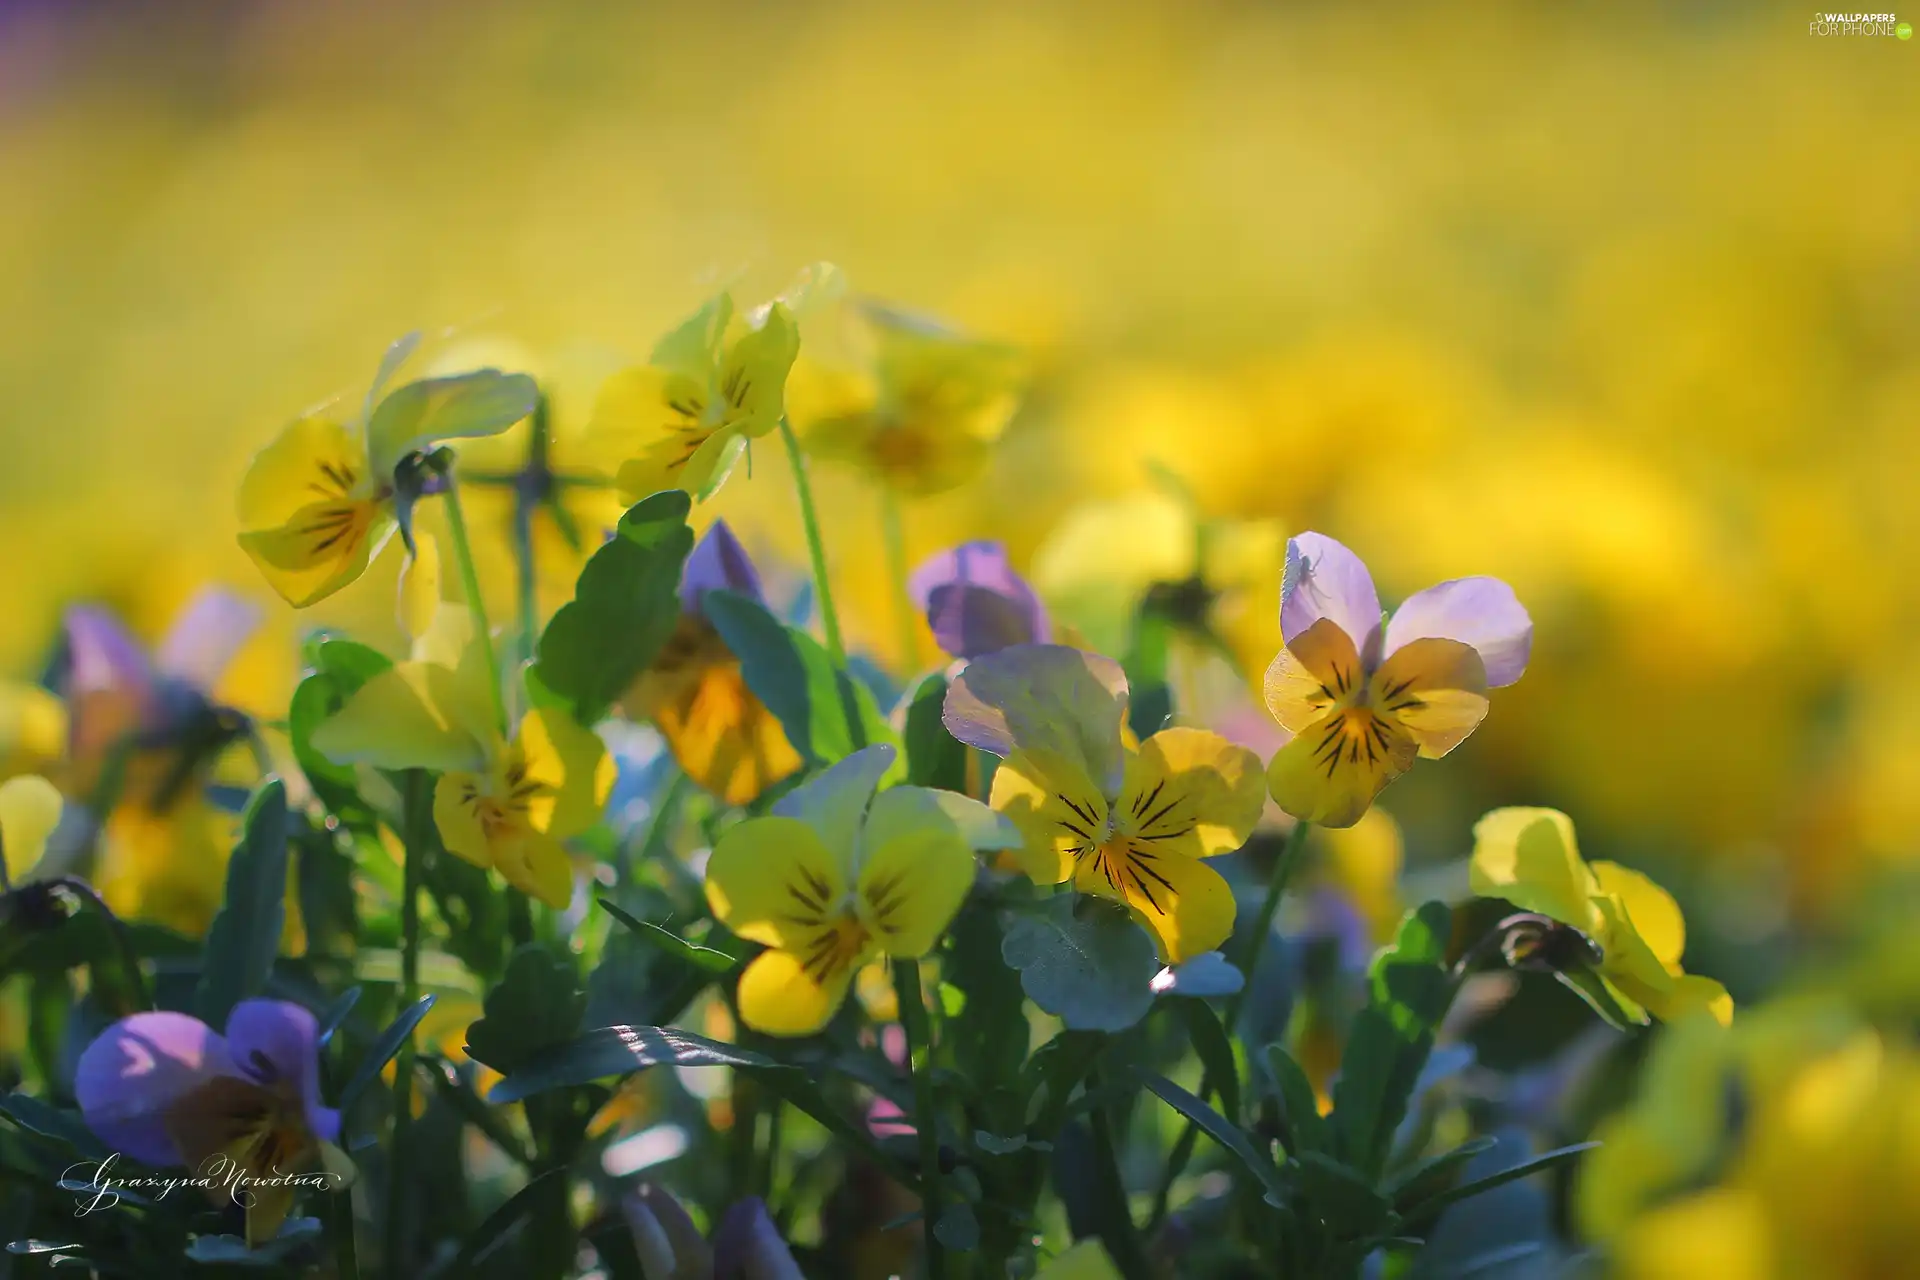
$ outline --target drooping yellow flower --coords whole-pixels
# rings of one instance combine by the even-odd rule
[[[874,794],[897,754],[889,744],[875,744],[847,757],[778,801],[771,816],[744,821],[722,835],[707,866],[707,898],[716,918],[739,935],[769,947],[742,973],[736,997],[742,1020],[770,1035],[805,1036],[822,1028],[845,1000],[855,972],[874,957],[919,958],[934,948],[975,880],[975,851],[1011,847],[1020,837],[998,814],[964,795],[900,785]]]
[[[785,382],[798,350],[798,331],[788,307],[778,301],[737,325],[732,295],[722,291],[656,345],[647,364],[627,369],[610,377],[600,391],[589,428],[592,455],[620,459],[611,477],[629,502],[662,490],[680,488],[704,499],[722,483],[748,442],[775,430],[784,412]]]
[[[1241,848],[1258,822],[1265,799],[1258,756],[1210,731],[1181,727],[1163,729],[1135,747],[1123,734],[1129,686],[1118,664],[1104,657],[1057,645],[1019,645],[971,662],[952,683],[943,716],[950,733],[964,743],[1004,757],[994,779],[990,802],[1023,832],[1022,869],[1039,884],[1073,883],[1076,889],[1124,903],[1154,936],[1163,962],[1173,965],[1220,946],[1231,935],[1236,906],[1229,885],[1202,860]]]
[[[1492,811],[1476,823],[1471,869],[1471,889],[1479,896],[1505,899],[1521,909],[1549,917],[1581,932],[1600,949],[1599,975],[1624,1012],[1645,1022],[1648,1015],[1668,1022],[1705,1008],[1723,1024],[1732,1021],[1733,1002],[1721,983],[1684,972],[1685,922],[1674,898],[1642,873],[1609,861],[1586,863],[1578,852],[1570,818],[1552,809],[1515,807]]]
[[[650,720],[659,728],[679,765],[695,782],[730,805],[746,805],[775,782],[792,774],[803,764],[778,720],[747,686],[741,664],[706,617],[702,600],[708,590],[725,589],[759,600],[762,596],[756,570],[724,521],[715,520],[685,563],[680,593],[682,615],[672,636],[622,701],[623,709],[633,718]]]
[[[49,837],[60,820],[63,804],[60,794],[46,779],[35,775],[22,775],[0,782],[0,874],[0,887],[19,882],[39,861]]]
[[[432,632],[416,646],[416,656],[375,676],[314,732],[313,746],[335,762],[364,764],[386,769],[422,768],[439,772],[433,804],[435,823],[448,851],[480,866],[495,868],[512,886],[557,908],[566,907],[572,896],[572,865],[563,844],[596,822],[614,782],[615,766],[599,737],[558,710],[534,708],[503,738],[494,718],[484,659],[462,612],[444,609]]]
[[[308,607],[357,579],[399,526],[394,504],[397,466],[410,454],[441,440],[497,434],[533,412],[538,394],[531,378],[488,370],[409,383],[381,399],[385,386],[417,344],[416,335],[397,341],[386,356],[353,428],[317,414],[299,417],[255,457],[241,483],[238,500],[241,545],[277,592],[295,607]]]

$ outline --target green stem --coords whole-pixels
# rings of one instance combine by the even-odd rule
[[[806,461],[790,422],[783,416],[780,421],[780,429],[788,455],[810,557],[816,592],[828,651],[836,664],[844,664],[845,652],[830,586],[825,550],[810,483]]]
[[[401,1009],[410,1009],[420,998],[419,967],[421,923],[419,905],[424,866],[432,822],[432,779],[425,770],[415,769],[407,773],[402,815],[403,881],[401,908]],[[394,1094],[393,1138],[390,1153],[384,1269],[390,1274],[404,1274],[410,1251],[408,1199],[413,1187],[409,1134],[412,1122],[416,1051],[412,1034],[404,1040],[397,1055]]]
[[[360,1280],[357,1252],[356,1223],[352,1200],[351,1186],[340,1191],[331,1193],[324,1198],[328,1208],[336,1261],[336,1273],[341,1280]]]
[[[918,612],[909,587],[909,572],[901,507],[897,496],[891,488],[883,485],[880,491],[883,537],[888,573],[896,594],[901,660],[907,670],[916,671],[920,668]]]
[[[1098,1102],[1091,1108],[1090,1121],[1095,1147],[1094,1175],[1098,1192],[1107,1203],[1107,1230],[1101,1234],[1116,1267],[1125,1280],[1151,1280],[1153,1273],[1140,1235],[1133,1221],[1119,1160],[1118,1145],[1105,1102]],[[1097,1093],[1101,1088],[1101,1076],[1097,1066],[1088,1076],[1088,1090]]]
[[[934,1231],[941,1215],[943,1186],[937,1117],[932,1078],[932,1047],[917,959],[894,959],[893,974],[913,1084],[915,1107],[915,1125],[919,1146],[923,1229],[927,1280],[942,1280],[946,1273],[945,1251]]]
[[[533,515],[538,501],[525,480],[517,478],[514,490],[514,542],[517,562],[520,623],[519,652],[522,662],[533,662],[536,653],[539,623],[537,599],[536,564],[532,538]],[[530,437],[528,470],[537,475],[545,474],[548,437],[548,401],[543,393],[537,400],[530,428]]]
[[[484,660],[490,694],[499,732],[505,736],[510,727],[506,709],[501,671],[493,645],[490,626],[481,592],[479,579],[472,553],[457,484],[451,466],[446,470],[444,498],[447,523],[477,641]]]

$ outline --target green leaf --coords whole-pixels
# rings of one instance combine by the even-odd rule
[[[963,794],[967,793],[966,776],[967,748],[949,733],[942,718],[948,682],[942,674],[926,676],[913,694],[906,713],[904,738],[908,764],[907,781],[913,785],[947,790]]]
[[[466,1050],[471,1058],[509,1077],[550,1048],[566,1045],[577,1033],[586,1002],[571,955],[561,955],[541,944],[525,944],[513,952],[503,979],[484,999],[484,1016],[468,1028]]]
[[[495,979],[501,974],[509,955],[508,909],[504,894],[518,891],[496,888],[485,869],[436,847],[427,850],[419,877],[446,926],[445,950],[483,980]],[[437,831],[431,842],[437,845]]]
[[[1154,943],[1124,912],[1096,899],[1058,893],[1036,911],[1015,913],[1006,926],[1002,949],[1004,962],[1019,971],[1024,992],[1043,1010],[1060,1017],[1071,1030],[1118,1031],[1134,1025],[1146,1014],[1154,998],[1149,984],[1158,968]]]
[[[1292,1140],[1287,1143],[1290,1156],[1306,1151],[1328,1151],[1331,1146],[1329,1127],[1325,1118],[1319,1113],[1317,1095],[1303,1069],[1281,1044],[1273,1044],[1266,1049],[1266,1058],[1277,1086],[1282,1116]]]
[[[1409,1207],[1405,1214],[1408,1221],[1430,1222],[1447,1207],[1569,1161],[1599,1146],[1600,1142],[1584,1142],[1556,1149],[1496,1173],[1451,1188]]]
[[[1374,1234],[1387,1224],[1391,1210],[1390,1202],[1356,1171],[1321,1152],[1307,1151],[1296,1156],[1302,1192],[1329,1229],[1341,1240],[1362,1239]]]
[[[1417,1162],[1398,1173],[1386,1185],[1385,1190],[1402,1212],[1423,1200],[1444,1190],[1449,1179],[1464,1165],[1476,1156],[1494,1148],[1498,1143],[1491,1136],[1479,1136],[1448,1151]]]
[[[78,1112],[57,1109],[38,1099],[19,1093],[0,1094],[0,1113],[23,1129],[71,1147],[79,1153],[95,1159],[104,1159],[110,1152],[94,1135]]]
[[[390,483],[401,459],[442,440],[498,435],[533,413],[540,396],[534,379],[524,374],[504,374],[492,368],[455,376],[424,379],[402,385],[382,399],[368,420],[367,439],[371,465],[379,478]]]
[[[832,661],[824,648],[803,631],[785,626],[757,602],[732,592],[713,590],[703,597],[703,609],[731,652],[741,661],[743,676],[750,690],[777,718],[791,743],[811,765],[829,765],[866,746],[894,740],[894,735],[879,712],[869,690]]]
[[[493,1106],[511,1103],[539,1093],[616,1076],[625,1076],[657,1066],[782,1069],[782,1065],[767,1057],[675,1028],[619,1025],[595,1029],[569,1041],[525,1056],[490,1092],[487,1099]]]
[[[336,763],[312,747],[311,737],[320,724],[339,711],[364,684],[394,664],[381,652],[353,641],[321,638],[307,646],[307,657],[315,669],[295,688],[288,715],[289,736],[295,758],[318,798],[341,823],[353,830],[372,830],[377,820],[371,808],[358,794],[354,766]]]
[[[683,565],[695,539],[686,522],[692,501],[685,492],[673,490],[653,494],[624,513],[612,538],[594,553],[577,580],[574,599],[556,613],[541,636],[532,676],[544,692],[559,700],[581,724],[594,725],[652,662],[680,621],[678,590]]]
[[[979,1244],[980,1232],[978,1223],[971,1206],[964,1202],[956,1202],[946,1205],[933,1228],[934,1237],[948,1249],[958,1252],[973,1251]]]
[[[356,984],[346,989],[326,1010],[319,1018],[315,1043],[323,1049],[357,1004],[363,993],[363,988]]]
[[[1193,1048],[1218,1091],[1225,1115],[1236,1120],[1242,1115],[1240,1085],[1232,1044],[1220,1021],[1211,1008],[1199,999],[1179,998],[1172,1002],[1187,1029]]]
[[[1005,1156],[1013,1154],[1027,1147],[1029,1142],[1025,1133],[1005,1137],[982,1130],[976,1130],[973,1135],[974,1145],[981,1151],[991,1155]]]
[[[347,1112],[397,1054],[438,998],[427,994],[402,1012],[384,1031],[357,1067],[353,1076],[341,1090],[337,1105],[343,1113]]]
[[[442,1274],[463,1277],[479,1274],[480,1265],[527,1219],[536,1211],[542,1198],[549,1194],[552,1180],[567,1175],[566,1166],[557,1166],[539,1173],[487,1216],[463,1242],[459,1251]]]
[[[1632,1030],[1643,1021],[1626,1012],[1618,1002],[1612,989],[1597,971],[1583,965],[1555,970],[1554,978],[1582,999],[1597,1015],[1614,1028],[1623,1032]]]
[[[1247,1134],[1199,1098],[1162,1076],[1142,1071],[1138,1073],[1140,1083],[1175,1110],[1190,1120],[1238,1159],[1241,1164],[1257,1181],[1271,1202],[1283,1204],[1288,1190],[1279,1169],[1253,1146]]]
[[[600,905],[632,932],[682,961],[716,975],[730,972],[738,963],[735,957],[726,952],[695,944],[660,926],[637,918],[606,898],[600,898]]]
[[[225,898],[208,931],[195,1003],[198,1016],[210,1026],[222,1028],[236,1003],[264,992],[280,945],[288,883],[288,813],[285,784],[271,777],[252,795],[242,819],[242,836],[227,866]]]
[[[202,1235],[195,1238],[186,1246],[185,1255],[188,1260],[202,1264],[218,1264],[281,1270],[290,1258],[316,1244],[322,1236],[322,1224],[313,1218],[293,1218],[284,1222],[276,1236],[251,1249],[244,1238],[230,1235]]]

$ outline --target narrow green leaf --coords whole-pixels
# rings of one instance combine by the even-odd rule
[[[1390,1202],[1357,1171],[1321,1152],[1305,1151],[1296,1156],[1302,1191],[1315,1212],[1337,1238],[1350,1241],[1365,1238],[1376,1233],[1387,1223],[1391,1210]]]
[[[718,975],[730,972],[739,962],[726,952],[695,944],[660,926],[637,918],[606,898],[599,898],[599,904],[611,915],[638,936],[652,943],[673,956],[709,973]]]
[[[1259,1184],[1269,1199],[1276,1203],[1283,1202],[1288,1191],[1279,1169],[1265,1156],[1256,1149],[1245,1132],[1187,1090],[1159,1075],[1142,1071],[1138,1073],[1140,1083],[1162,1100],[1194,1123],[1234,1156]]]
[[[1266,1049],[1267,1061],[1278,1088],[1282,1116],[1291,1138],[1288,1155],[1298,1155],[1305,1151],[1330,1151],[1331,1137],[1326,1119],[1319,1112],[1316,1092],[1299,1064],[1282,1045],[1274,1044]]]
[[[1402,1212],[1421,1201],[1443,1190],[1448,1179],[1470,1160],[1496,1146],[1496,1140],[1489,1136],[1480,1136],[1446,1152],[1422,1160],[1404,1169],[1389,1180],[1385,1190]]]
[[[1206,1072],[1218,1090],[1225,1115],[1237,1122],[1242,1115],[1240,1082],[1232,1044],[1217,1016],[1202,1000],[1191,998],[1175,998],[1172,1002],[1187,1029],[1191,1043]]]
[[[358,985],[350,987],[326,1009],[318,1020],[317,1043],[323,1049],[357,1004],[364,990]]]
[[[717,589],[704,595],[703,608],[729,649],[741,662],[743,676],[750,690],[775,715],[793,746],[812,764],[828,765],[866,746],[895,739],[866,687],[832,662],[826,650],[806,632],[785,626],[755,600]]]
[[[242,835],[227,867],[225,898],[208,931],[195,1003],[198,1016],[210,1026],[222,1027],[237,1002],[264,993],[280,945],[288,883],[288,813],[285,784],[271,777],[252,795],[242,820]]]
[[[402,1012],[382,1033],[341,1091],[337,1104],[339,1111],[347,1112],[386,1066],[400,1051],[403,1045],[438,998],[427,994]]]
[[[1377,955],[1370,971],[1370,1002],[1354,1018],[1333,1092],[1332,1129],[1336,1154],[1371,1178],[1383,1172],[1391,1140],[1406,1112],[1453,989],[1444,963],[1452,916],[1444,903],[1428,902],[1405,917],[1395,943]]]
[[[620,1025],[594,1029],[565,1043],[550,1046],[528,1057],[489,1092],[488,1101],[498,1106],[543,1092],[634,1073],[662,1065],[778,1069],[783,1065],[759,1054],[715,1041],[676,1028]]]
[[[542,1196],[549,1194],[549,1185],[555,1177],[565,1177],[568,1170],[563,1166],[548,1169],[537,1175],[485,1218],[462,1244],[458,1253],[442,1274],[461,1277],[477,1274],[480,1266],[536,1209]]]
[[[19,1093],[0,1094],[0,1113],[23,1129],[69,1146],[79,1153],[95,1159],[103,1159],[109,1154],[106,1147],[95,1137],[78,1112],[57,1109],[38,1099]]]
[[[1584,1142],[1556,1149],[1502,1171],[1451,1188],[1410,1207],[1404,1214],[1408,1222],[1427,1223],[1449,1206],[1567,1162],[1599,1146],[1599,1142]]]

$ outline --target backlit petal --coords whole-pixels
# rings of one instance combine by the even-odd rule
[[[234,593],[215,586],[198,591],[183,612],[173,621],[156,652],[154,664],[159,672],[183,681],[204,693],[212,691],[232,660],[259,627],[263,615],[258,605]]]
[[[1234,851],[1246,843],[1263,811],[1267,795],[1263,766],[1255,754],[1210,731],[1176,726],[1151,735],[1128,761],[1125,780],[1116,809],[1118,833],[1139,849],[1196,859]]]
[[[480,807],[491,781],[483,775],[469,772],[449,772],[441,775],[435,786],[434,799],[435,824],[447,851],[478,866],[490,868],[494,863],[491,845]]]
[[[936,829],[951,832],[974,852],[1017,848],[1023,841],[1020,831],[1006,816],[973,798],[944,790],[902,785],[883,790],[872,802],[861,835],[862,850],[871,849],[897,835],[921,829]]]
[[[315,749],[339,764],[362,763],[389,769],[416,767],[445,771],[478,772],[487,761],[482,738],[470,723],[454,671],[436,663],[406,662],[376,675],[315,730],[312,740]]]
[[[1236,912],[1234,896],[1224,879],[1199,859],[1163,853],[1129,842],[1117,842],[1081,859],[1073,881],[1077,890],[1124,902],[1154,936],[1162,963],[1177,964],[1219,947],[1231,936]]]
[[[886,821],[877,841],[869,844],[856,886],[860,918],[886,953],[900,957],[919,957],[932,949],[957,912],[975,878],[977,866],[973,852],[955,827],[943,822],[909,821]],[[889,817],[905,808],[903,803],[892,806]],[[897,788],[882,799],[901,791],[912,791],[918,788]]]
[[[359,437],[334,421],[309,417],[294,421],[254,457],[239,487],[237,506],[239,526],[245,532],[286,526],[297,513],[317,502],[369,497],[373,491],[365,450]]]
[[[719,370],[718,394],[726,401],[725,421],[749,437],[762,436],[775,428],[783,411],[785,382],[798,352],[799,332],[791,312],[781,303],[773,303],[758,326],[747,331],[728,347]]]
[[[1270,712],[1281,725],[1296,735],[1323,718],[1335,704],[1351,700],[1361,687],[1363,676],[1359,655],[1351,638],[1330,619],[1320,619],[1296,635],[1275,657],[1265,676],[1265,701]]]
[[[1072,875],[1076,857],[1100,843],[1107,835],[1108,805],[1093,782],[1075,762],[1017,750],[994,773],[990,805],[1008,818],[1023,836],[1023,846],[1016,855],[1023,871],[1038,884],[1058,884]]]
[[[1283,640],[1290,645],[1297,636],[1323,618],[1332,620],[1349,638],[1363,658],[1369,657],[1370,644],[1376,644],[1381,621],[1381,607],[1371,575],[1357,556],[1342,544],[1319,533],[1306,532],[1289,540],[1283,578],[1281,617]]]
[[[308,607],[357,580],[398,527],[383,504],[335,499],[321,501],[300,509],[282,526],[241,532],[238,541],[270,584],[292,607]]]
[[[227,1022],[226,1033],[229,1056],[243,1075],[268,1088],[290,1087],[303,1107],[310,1134],[320,1141],[336,1142],[339,1131],[339,1113],[322,1105],[319,1071],[317,1019],[307,1008],[286,1001],[267,999],[247,999],[236,1004]]]
[[[972,541],[936,555],[913,571],[908,590],[925,615],[942,650],[956,657],[971,659],[1017,644],[1044,643],[1051,638],[1048,618],[1032,588],[1010,565],[1004,545],[995,541]]]
[[[8,883],[16,883],[28,873],[41,858],[48,838],[58,824],[64,804],[59,791],[43,777],[26,775],[0,781],[0,849],[4,854],[4,866]]]
[[[720,360],[721,342],[735,311],[730,293],[722,292],[711,297],[695,312],[674,329],[659,339],[650,354],[648,363],[665,371],[704,383],[710,379]]]
[[[1389,655],[1424,636],[1451,639],[1473,646],[1483,660],[1488,688],[1512,684],[1522,676],[1529,658],[1532,638],[1532,621],[1510,586],[1497,578],[1479,576],[1446,581],[1410,596],[1390,618],[1385,633],[1385,653]]]
[[[572,860],[561,841],[536,831],[497,839],[492,842],[493,864],[511,886],[559,911],[570,906],[573,894],[573,871]]]
[[[718,589],[733,592],[758,602],[764,601],[758,573],[747,553],[724,520],[716,519],[702,536],[684,563],[680,588],[681,607],[687,613],[699,613],[701,600],[707,591]]]
[[[1361,708],[1333,712],[1305,729],[1275,755],[1268,768],[1268,785],[1275,802],[1293,817],[1328,827],[1350,827],[1362,817],[1385,786],[1413,765],[1419,750],[1411,735],[1391,720]]]
[[[1472,733],[1486,714],[1485,673],[1477,651],[1455,640],[1427,638],[1411,642],[1387,659],[1372,678],[1369,693],[1372,706],[1383,715],[1397,720],[1418,745],[1420,754],[1427,758],[1441,758]]]
[[[844,1001],[855,968],[850,964],[830,964],[824,973],[804,967],[799,957],[785,950],[767,950],[750,963],[740,977],[736,998],[742,1020],[751,1028],[774,1036],[803,1036],[821,1030]]]
[[[529,712],[520,723],[513,743],[526,772],[518,787],[540,787],[532,802],[529,816],[534,828],[563,841],[581,833],[599,821],[615,780],[616,765],[601,739],[563,712],[542,709]]]
[[[441,612],[441,568],[437,542],[430,534],[417,530],[414,536],[414,553],[404,559],[398,582],[398,618],[403,632],[412,640],[417,641],[428,634]]]
[[[717,843],[706,868],[706,896],[716,918],[739,936],[773,947],[799,948],[841,912],[848,887],[840,856],[829,850],[813,825],[792,816],[752,818],[727,829]]]
[[[848,755],[781,798],[774,807],[774,814],[802,820],[812,827],[819,841],[850,869],[858,844],[860,829],[880,781],[894,763],[897,753],[892,745],[879,742]]]
[[[1118,793],[1124,762],[1121,734],[1129,694],[1126,678],[1118,663],[1102,656],[1059,645],[1016,645],[973,661],[955,678],[946,696],[943,719],[955,739],[1005,758],[1017,749],[1037,757],[1067,762],[1096,785],[1104,797]]]
[[[1673,973],[1680,973],[1686,938],[1684,918],[1678,905],[1669,893],[1642,873],[1611,861],[1596,861],[1589,865],[1601,893],[1614,895],[1620,900],[1633,929],[1663,966]]]
[[[687,613],[649,671],[643,673],[621,705],[630,717],[652,721],[664,736],[677,763],[696,783],[730,805],[745,805],[801,767],[802,759],[790,744],[780,723],[746,685],[742,668],[707,622]]]
[[[1505,899],[1523,910],[1545,915],[1575,928],[1598,940],[1604,923],[1592,901],[1598,890],[1597,879],[1578,853],[1572,821],[1562,812],[1545,808],[1511,807],[1490,811],[1474,825],[1475,844],[1470,865],[1471,891],[1478,896]]]
[[[587,453],[615,467],[611,477],[629,502],[667,488],[682,487],[685,467],[714,432],[716,425],[706,420],[707,392],[704,380],[697,382],[650,365],[631,368],[611,376],[601,388],[588,429]]]
[[[182,1163],[183,1158],[164,1121],[167,1110],[215,1077],[235,1072],[223,1038],[195,1017],[173,1012],[139,1013],[113,1024],[83,1051],[75,1069],[74,1092],[87,1126],[106,1145],[144,1163],[161,1167]]]

